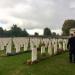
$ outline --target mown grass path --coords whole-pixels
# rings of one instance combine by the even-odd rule
[[[75,75],[75,64],[70,64],[68,61],[68,53],[64,53],[60,55],[54,56],[47,59],[39,62],[39,63],[31,65],[24,64],[29,57],[30,59],[30,54],[28,53],[23,53],[25,54],[15,55],[17,56],[4,57],[0,57],[0,75]]]

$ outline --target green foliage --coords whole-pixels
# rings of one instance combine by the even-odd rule
[[[47,36],[51,36],[51,30],[48,28],[44,28],[44,34],[42,35]]]
[[[23,30],[19,27],[16,26],[18,25],[13,25],[9,31],[5,30],[4,31],[2,27],[0,27],[0,37],[4,37],[2,36],[7,37],[24,37],[29,35],[27,31],[25,29]]]
[[[58,35],[54,32],[52,34],[53,37]]]
[[[63,34],[64,35],[69,35],[69,31],[71,28],[75,28],[75,20],[65,20],[62,28]]]
[[[35,32],[34,35],[35,36],[39,36],[39,33]]]
[[[0,37],[2,37],[4,33],[3,29],[4,28],[0,27]]]

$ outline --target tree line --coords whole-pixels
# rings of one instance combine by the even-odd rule
[[[4,30],[1,26],[0,29],[0,37],[21,37],[30,36],[30,34],[25,30],[27,29],[23,29],[23,30],[15,24],[9,29],[11,30]],[[65,20],[62,27],[62,35],[64,36],[68,36],[69,35],[69,31],[71,28],[75,28],[75,20]],[[43,35],[41,36],[59,36],[59,34],[54,33],[56,32],[51,32],[50,28],[46,27],[45,29],[44,27]],[[34,36],[39,36],[39,34],[40,33],[36,32],[35,31]]]
[[[23,30],[15,24],[9,29],[11,30],[4,30],[1,26],[0,29],[0,37],[19,37],[32,36],[25,30],[27,29],[23,29]],[[56,33],[54,32],[52,33],[50,29],[47,27],[43,29],[45,30],[44,31],[42,36],[56,36]],[[36,32],[35,31],[34,36],[39,36],[39,34],[40,33]]]
[[[1,28],[0,26],[0,37],[21,37],[19,36],[24,37],[29,35],[29,33],[25,30],[27,29],[22,30],[19,26],[18,28],[17,25],[13,25],[10,30],[3,30],[2,26]]]
[[[70,30],[71,28],[75,28],[75,20],[73,19],[69,19],[65,20],[62,26],[62,32],[61,36],[69,36],[70,34]],[[55,32],[50,34],[52,34],[52,36],[57,36]],[[48,34],[49,32],[50,31],[45,31],[45,34]]]

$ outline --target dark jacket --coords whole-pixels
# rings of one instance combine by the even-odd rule
[[[74,53],[75,53],[75,37],[70,37],[72,38],[69,38],[68,42],[67,47],[69,50],[70,51]]]

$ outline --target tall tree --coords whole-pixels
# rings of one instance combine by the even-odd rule
[[[17,37],[21,35],[21,30],[22,32],[21,28],[17,27],[16,23],[15,25],[12,26],[10,31],[12,36],[16,36]]]
[[[24,37],[29,35],[27,31],[25,30],[27,29],[22,30],[19,26],[18,28],[16,24],[14,24],[11,28],[11,29],[7,31],[8,30],[3,30],[2,26],[1,28],[0,26],[0,37]]]
[[[61,35],[69,35],[69,31],[71,28],[75,28],[75,20],[65,20],[62,28],[63,34]]]
[[[0,27],[0,37],[4,36],[4,31],[2,27]]]
[[[23,30],[19,27],[16,26],[18,25],[14,25],[11,27],[10,34],[11,32],[11,36],[18,37],[23,37],[29,35],[25,29]]]
[[[52,34],[53,37],[58,35],[54,32]]]
[[[45,29],[44,27],[44,31],[43,35],[46,36],[51,36],[51,30],[50,29],[46,27]]]
[[[39,36],[39,33],[35,32],[34,35],[35,36]]]
[[[30,34],[25,30],[27,29],[24,29],[21,34],[22,34],[23,38],[25,36],[27,36]]]

